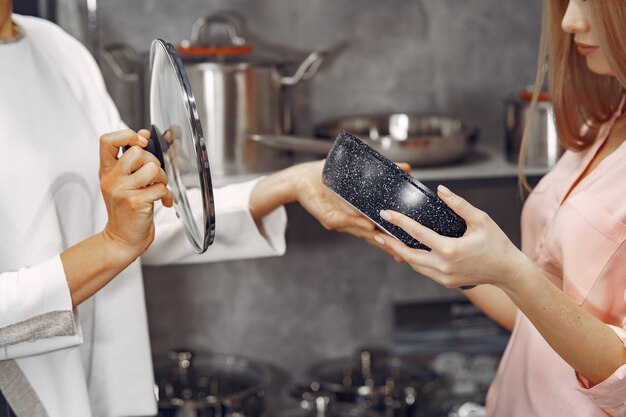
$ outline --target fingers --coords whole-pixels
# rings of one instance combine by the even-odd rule
[[[399,227],[405,231],[415,239],[432,248],[440,246],[443,242],[444,238],[432,230],[424,226],[412,219],[400,213],[389,210],[384,210],[380,212],[381,218]]]
[[[488,217],[486,213],[478,209],[473,206],[463,198],[453,193],[446,187],[440,184],[437,189],[439,197],[456,213],[470,224],[476,224],[482,222],[487,217]]]
[[[337,224],[344,228],[350,228],[348,227],[359,228],[368,231],[372,232],[375,230],[375,226],[372,222],[360,215],[346,215],[340,215],[336,218]],[[337,228],[336,226],[332,228]]]
[[[364,217],[360,215],[357,216],[359,217],[353,217],[353,226],[359,228],[369,231],[373,232],[376,228],[374,224],[371,221]]]
[[[459,287],[458,280],[451,276],[443,265],[439,256],[435,253],[422,250],[411,249],[398,240],[386,235],[378,234],[375,239],[379,242],[384,242],[385,246],[389,246],[396,253],[417,272],[432,279],[442,285],[448,288],[454,288]]]
[[[143,196],[148,200],[152,202],[159,200],[161,200],[164,206],[168,207],[172,207],[173,203],[173,197],[169,189],[162,183],[155,183],[144,188],[142,191]]]
[[[342,209],[337,211],[336,218],[332,219],[335,224],[333,228],[337,228],[356,227],[371,231],[375,231],[375,226],[373,222],[364,216],[355,209],[347,204],[338,197],[331,194],[331,200],[335,202]],[[320,163],[316,163],[319,170],[323,167]]]
[[[122,175],[129,175],[141,168],[143,166],[149,163],[153,163],[160,167],[160,161],[154,155],[138,146],[133,146],[125,152],[119,159],[115,169]]]
[[[166,140],[170,143],[174,141],[179,141],[181,138],[182,134],[182,130],[180,126],[176,125],[171,125],[167,131],[166,132],[165,137],[166,135]]]
[[[380,243],[375,239],[376,235],[376,232],[361,229],[361,228],[352,227],[350,228],[344,228],[336,230],[343,233],[348,233],[356,237],[366,241],[368,243],[382,250],[392,257],[393,257],[395,261],[399,263],[403,262],[402,257],[395,253],[390,247]]]
[[[141,129],[136,133],[140,136],[144,138],[149,139],[151,138],[151,134],[150,130],[145,129]],[[151,139],[155,139],[157,138],[153,138]]]
[[[361,215],[355,210],[349,212],[337,210],[333,210],[333,211],[325,215],[321,222],[324,227],[329,230],[344,229],[353,227],[371,231],[375,231],[375,225],[370,221]]]
[[[409,164],[402,162],[396,162],[396,165],[402,169],[405,173],[410,173],[411,171],[411,167]]]
[[[148,143],[146,136],[140,135],[129,129],[103,134],[100,139],[100,174],[108,172],[116,163],[119,152],[119,148],[126,146],[136,146],[145,147]],[[146,132],[145,129],[139,132]]]
[[[158,165],[153,162],[148,162],[131,175],[129,177],[130,187],[134,189],[140,189],[150,185],[159,183],[164,185],[168,182],[166,173]]]
[[[410,248],[398,240],[390,236],[380,233],[375,235],[375,240],[380,244],[389,247],[394,253],[402,258],[406,262],[412,265],[417,265],[432,268],[436,268],[436,257],[433,253],[423,250],[418,250]]]

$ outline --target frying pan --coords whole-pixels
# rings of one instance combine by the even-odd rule
[[[381,210],[391,209],[403,214],[443,236],[459,238],[465,234],[467,227],[466,222],[449,207],[432,191],[357,137],[345,131],[341,130],[326,160],[323,170],[323,183],[338,196],[375,223],[379,229],[412,248],[430,251],[431,249],[397,226],[384,220],[380,215]],[[465,286],[461,289],[468,289],[472,286]]]
[[[317,126],[316,133],[317,139],[284,135],[270,135],[263,134],[251,135],[251,139],[269,146],[286,150],[324,155],[330,151],[335,137],[344,130],[359,136],[366,144],[393,161],[406,162],[415,167],[433,166],[457,162],[463,160],[471,150],[478,138],[478,129],[468,125],[456,118],[440,116],[424,116],[401,113],[382,115],[370,115],[345,117],[331,120]]]

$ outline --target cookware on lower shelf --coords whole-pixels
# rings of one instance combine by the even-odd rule
[[[351,404],[337,401],[336,397],[331,393],[320,391],[315,391],[311,392],[305,391],[297,398],[299,402],[290,406],[285,406],[266,414],[264,417],[383,417],[381,414],[370,409],[355,404]]]
[[[336,359],[318,364],[310,369],[309,376],[312,381],[309,387],[311,392],[328,392],[340,403],[347,403],[380,413],[386,417],[416,417],[421,407],[425,406],[426,399],[436,383],[436,374],[430,369],[426,367],[408,363],[399,357],[393,356],[383,349],[360,349],[352,357]]]
[[[265,404],[264,400],[265,392],[270,376],[269,370],[263,365],[252,362],[248,359],[231,355],[202,353],[194,355],[190,350],[183,349],[169,352],[168,356],[155,359],[155,373],[158,390],[158,399],[159,417],[221,417],[239,415],[247,417],[259,417],[263,413]]]

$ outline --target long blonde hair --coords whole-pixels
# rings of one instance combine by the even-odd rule
[[[562,31],[561,24],[570,0],[543,0],[543,12],[542,29],[533,98],[521,146],[519,164],[520,182],[528,191],[530,188],[524,174],[525,155],[533,116],[536,110],[539,93],[544,83],[546,62],[548,63],[549,81],[549,93],[553,108],[557,134],[564,148],[577,151],[584,150],[593,143],[602,124],[611,118],[617,109],[626,84],[626,30],[623,26],[626,21],[626,2],[619,0],[589,0],[592,14],[593,26],[597,34],[600,47],[613,71],[614,77],[598,75],[589,70],[584,57],[577,53],[572,35]],[[588,129],[580,130],[585,124]]]

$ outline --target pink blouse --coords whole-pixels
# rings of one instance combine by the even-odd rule
[[[626,342],[626,185],[626,142],[600,162],[597,167],[582,179],[563,203],[563,198],[575,182],[583,173],[607,138],[616,120],[623,113],[621,109],[603,126],[595,143],[583,152],[566,152],[553,170],[542,179],[529,197],[523,209],[521,223],[523,252],[542,268],[548,278],[577,304],[610,326],[621,340]],[[545,416],[553,417],[626,416],[626,365],[622,366],[609,378],[592,388],[548,344],[525,316],[518,312],[515,326],[495,379],[487,396],[487,408],[489,417],[518,417]]]

